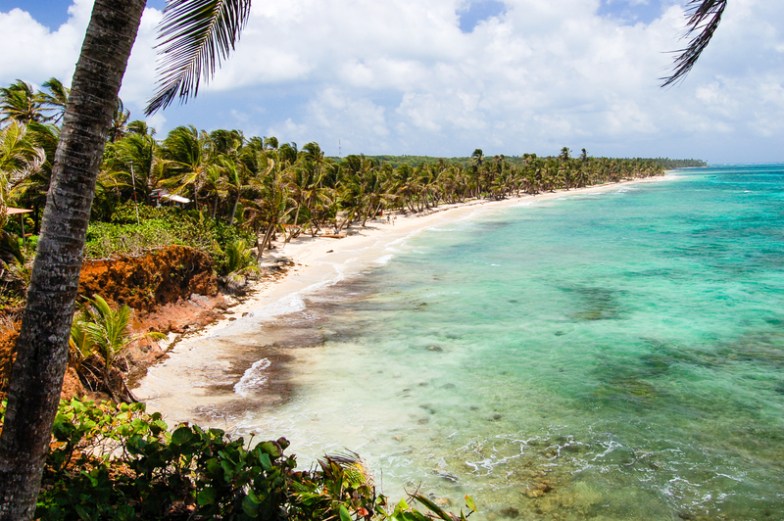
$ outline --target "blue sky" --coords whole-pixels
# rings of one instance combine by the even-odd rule
[[[9,11],[14,8],[19,8],[29,12],[37,21],[54,30],[69,19],[67,8],[71,3],[63,0],[0,0],[0,11]],[[654,19],[660,14],[662,4],[658,0],[646,1],[612,0],[602,0],[599,12],[604,15],[616,17],[621,20],[634,22],[639,21],[648,22]],[[460,26],[463,31],[470,32],[478,23],[487,18],[501,14],[505,9],[504,2],[497,0],[478,0],[469,2],[459,11],[460,17]],[[165,5],[165,0],[149,0],[147,6],[162,9]]]
[[[277,136],[281,141],[319,142],[327,153],[466,155],[480,147],[488,154],[557,154],[561,147],[586,148],[591,155],[697,157],[716,163],[784,161],[784,22],[784,3],[765,0],[733,0],[717,37],[695,70],[682,84],[662,90],[657,83],[669,70],[672,50],[682,46],[684,0],[384,0],[292,0],[270,3],[254,0],[252,16],[237,51],[194,101],[153,116],[150,122],[162,135],[178,124],[192,123],[201,129],[239,128],[249,135]],[[20,78],[37,85],[54,75],[69,83],[93,0],[0,0],[0,85]],[[151,0],[148,5],[121,93],[134,118],[141,118],[143,106],[155,88],[154,28],[161,15],[164,0]]]

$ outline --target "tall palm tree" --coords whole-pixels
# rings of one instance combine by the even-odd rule
[[[53,77],[42,84],[43,89],[40,93],[41,104],[44,110],[51,112],[46,116],[47,121],[57,124],[60,123],[64,115],[70,90],[62,84],[59,79]]]
[[[218,183],[219,188],[231,199],[228,222],[229,226],[233,225],[240,203],[242,194],[247,185],[247,172],[243,163],[237,161],[227,156],[221,156],[216,162],[216,166],[221,174]]]
[[[29,123],[27,127],[27,135],[33,143],[44,151],[46,159],[44,163],[17,187],[17,200],[24,206],[33,210],[32,216],[34,220],[34,233],[38,234],[40,230],[40,220],[41,212],[46,203],[46,197],[50,185],[52,170],[60,135],[60,128],[53,124]]]
[[[153,136],[145,133],[129,132],[127,135],[114,142],[108,143],[104,156],[105,169],[113,174],[112,175],[122,188],[124,194],[130,194],[134,200],[146,201],[152,191],[157,185],[159,181],[157,176],[160,172],[159,164],[161,160],[158,154],[158,146]]]
[[[32,122],[40,122],[44,120],[42,101],[41,95],[35,91],[32,85],[22,80],[18,80],[7,87],[0,88],[0,123],[15,121],[25,124]]]
[[[130,111],[126,109],[122,100],[118,96],[116,103],[116,107],[113,116],[111,126],[109,130],[107,139],[111,142],[114,142],[125,135],[127,132],[127,125],[130,118]]]
[[[207,172],[212,159],[210,137],[206,132],[197,130],[192,124],[188,126],[180,126],[172,130],[162,143],[162,155],[166,162],[169,175],[164,184],[175,187],[177,191],[191,190],[194,203],[197,208],[199,204],[199,194],[207,178]]]
[[[32,520],[51,431],[67,363],[68,344],[89,213],[103,149],[123,77],[145,6],[145,0],[95,0],[92,13],[75,71],[54,167],[52,184],[44,214],[43,225],[16,350],[17,356],[11,373],[6,414],[0,440],[0,521]],[[163,16],[160,49],[167,58],[161,62],[159,90],[147,110],[151,113],[166,106],[179,96],[182,101],[196,94],[201,76],[213,73],[220,58],[227,56],[249,16],[250,0],[170,0]]]

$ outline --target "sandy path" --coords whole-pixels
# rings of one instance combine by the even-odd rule
[[[302,310],[303,296],[351,277],[385,261],[393,254],[395,246],[423,231],[441,224],[471,218],[515,206],[536,204],[564,197],[620,190],[623,185],[660,181],[666,177],[646,179],[509,199],[501,201],[474,201],[457,205],[445,205],[426,215],[397,216],[390,224],[384,218],[352,229],[352,234],[342,239],[300,237],[288,244],[278,244],[273,256],[289,258],[295,264],[286,275],[277,280],[259,283],[251,297],[232,309],[228,317],[177,343],[162,362],[152,367],[134,390],[136,396],[147,403],[149,410],[160,411],[169,422],[209,420],[216,427],[230,428],[242,413],[242,407],[231,407],[238,400],[233,387],[243,378],[253,377],[246,371],[259,358],[253,349],[275,340],[261,334],[263,323],[283,314]],[[258,368],[270,372],[269,367]],[[217,415],[219,409],[227,412]]]

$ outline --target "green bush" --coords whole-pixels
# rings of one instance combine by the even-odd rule
[[[223,431],[184,424],[169,432],[159,413],[146,414],[143,404],[120,404],[73,401],[61,403],[53,428],[53,440],[45,469],[35,518],[46,520],[251,520],[358,520],[425,521],[431,519],[450,521],[465,520],[475,509],[470,498],[466,498],[470,513],[457,515],[446,512],[425,497],[417,495],[411,497],[425,507],[426,513],[418,511],[402,501],[389,508],[386,497],[376,494],[372,481],[356,455],[324,457],[315,470],[297,471],[295,457],[284,454],[289,443],[283,438],[251,445],[242,439],[229,440]],[[5,405],[0,405],[1,424]]]
[[[125,203],[118,206],[114,212],[111,222],[92,222],[88,227],[85,254],[88,259],[108,258],[112,255],[137,255],[145,251],[171,245],[189,246],[210,253],[220,275],[225,275],[229,273],[230,260],[226,252],[227,247],[239,241],[255,244],[253,233],[212,219],[194,210],[185,210],[169,207],[152,207],[139,204],[139,223],[136,219],[136,210],[133,204]]]

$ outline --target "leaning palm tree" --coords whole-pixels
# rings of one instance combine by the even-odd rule
[[[40,122],[44,120],[42,101],[40,93],[35,92],[33,86],[22,80],[18,80],[7,87],[0,88],[0,123],[15,121],[24,124],[32,122]]]
[[[109,142],[114,142],[125,135],[127,132],[127,125],[130,118],[130,111],[126,109],[122,100],[118,96],[115,110],[113,115],[111,127],[110,127],[107,138]]]
[[[38,234],[40,230],[40,216],[46,202],[46,196],[50,185],[52,170],[55,159],[56,151],[60,136],[60,128],[53,124],[31,123],[26,126],[26,135],[35,146],[40,148],[44,151],[46,159],[42,165],[15,188],[15,199],[22,205],[33,210],[32,217],[34,221],[34,233]]]
[[[199,208],[199,193],[207,180],[209,167],[211,163],[209,135],[204,131],[198,131],[193,125],[177,127],[170,132],[162,144],[162,157],[166,162],[168,174],[162,184],[169,185],[177,193],[190,189],[195,206]]]
[[[56,124],[60,123],[64,115],[70,90],[62,84],[59,79],[53,77],[42,84],[43,89],[40,93],[42,109],[51,112],[46,118],[46,120]]]
[[[0,521],[32,519],[51,432],[67,363],[68,345],[88,220],[102,153],[121,84],[146,4],[145,0],[96,0],[75,71],[54,166],[52,184],[44,213],[42,231],[19,336],[16,346],[17,357],[11,373],[3,431],[0,435]],[[197,93],[200,79],[214,73],[219,61],[229,54],[250,14],[250,0],[169,0],[161,26],[159,49],[165,57],[160,65],[158,90],[148,108],[148,114],[165,107],[176,99],[186,100]]]

